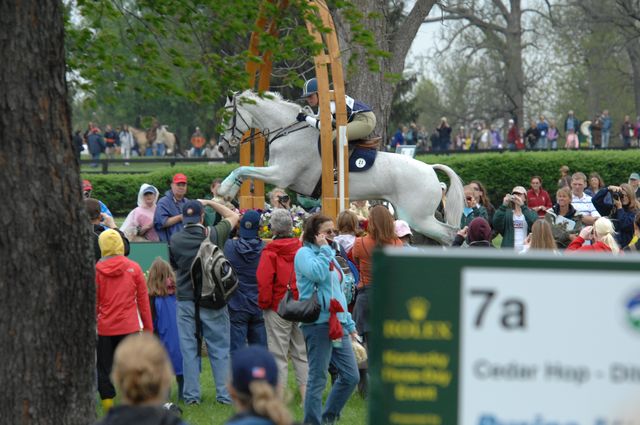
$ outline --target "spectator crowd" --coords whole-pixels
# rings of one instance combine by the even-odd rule
[[[606,109],[592,118],[582,120],[575,116],[574,111],[569,110],[566,116],[558,120],[541,115],[536,118],[532,118],[526,123],[520,125],[510,118],[504,126],[478,121],[466,127],[462,125],[456,128],[450,126],[446,117],[442,117],[437,126],[431,130],[423,126],[419,127],[414,123],[399,126],[391,138],[387,148],[391,150],[404,145],[416,145],[416,153],[451,151],[512,150],[547,150],[570,149],[608,149],[615,145],[625,148],[640,147],[640,115],[634,123],[627,114],[618,125],[614,122]],[[620,143],[612,143],[617,139]]]
[[[83,181],[86,207],[91,223],[96,265],[97,383],[105,416],[101,423],[120,423],[117,418],[155,415],[161,418],[169,412],[180,412],[175,404],[163,406],[172,378],[176,381],[177,397],[188,409],[211,397],[221,404],[235,404],[237,413],[228,424],[294,424],[285,402],[298,396],[304,408],[304,424],[336,423],[354,390],[366,398],[368,383],[366,354],[371,328],[369,306],[373,251],[384,246],[406,249],[431,242],[401,220],[395,220],[392,207],[373,200],[356,201],[335,220],[317,212],[319,206],[299,197],[306,209],[295,206],[285,190],[274,188],[263,210],[241,210],[217,196],[218,181],[212,182],[209,199],[188,198],[189,176],[177,172],[163,196],[156,187],[144,183],[138,191],[137,204],[119,228],[105,204],[91,197],[93,188],[89,181]],[[473,180],[464,187],[464,205],[459,231],[450,249],[486,248],[512,250],[523,255],[540,249],[559,255],[577,255],[576,251],[595,251],[613,255],[636,251],[640,234],[640,175],[633,171],[626,182],[604,182],[598,173],[573,172],[565,165],[559,171],[559,181],[545,184],[539,176],[531,176],[529,182],[514,182],[512,190],[502,195],[498,205],[492,203],[482,182]],[[219,247],[239,280],[236,290],[221,306],[201,297],[201,281],[194,277],[192,266],[205,239]],[[157,258],[146,273],[128,257],[130,242],[156,241],[168,243],[169,259]],[[313,321],[302,323],[285,320],[278,312],[282,300],[290,296],[299,302],[317,297],[320,313]],[[200,384],[201,359],[208,356],[216,394],[203,394]],[[541,149],[557,146],[553,120],[535,139]],[[446,206],[447,186],[442,182],[442,202],[435,217],[441,219]],[[295,375],[296,394],[288,394],[289,363]],[[332,382],[328,397],[322,398],[329,376]],[[117,391],[122,405],[113,407]],[[578,128],[578,120],[564,125]],[[446,141],[452,132],[440,132]],[[443,117],[439,129],[448,127]],[[410,140],[420,141],[414,132]]]

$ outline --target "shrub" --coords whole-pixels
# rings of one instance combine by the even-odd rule
[[[104,202],[114,215],[125,215],[137,206],[137,198],[140,187],[145,182],[158,188],[161,197],[169,189],[173,175],[177,173],[184,173],[188,178],[188,188],[187,197],[191,199],[203,198],[210,193],[210,184],[214,179],[227,177],[238,165],[234,164],[218,164],[214,165],[200,165],[196,166],[190,165],[186,167],[177,166],[142,174],[99,174],[83,175],[82,179],[89,179],[93,187],[92,196]]]
[[[543,186],[554,199],[559,177],[559,168],[563,165],[568,165],[572,172],[581,171],[587,175],[594,170],[601,175],[607,185],[627,182],[630,172],[640,172],[640,150],[626,150],[624,151],[566,151],[544,152],[518,152],[436,155],[420,155],[417,159],[430,164],[438,163],[448,165],[466,182],[479,179],[486,187],[492,203],[496,205],[500,203],[504,195],[517,185],[521,185],[528,189],[531,175],[540,175],[543,180]],[[217,178],[226,178],[239,164],[217,164],[182,167],[177,166],[144,174],[129,174],[86,175],[82,177],[91,180],[94,189],[92,195],[104,202],[114,214],[125,215],[136,206],[137,194],[141,183],[152,184],[159,189],[161,196],[169,189],[172,176],[180,171],[189,177],[188,197],[192,199],[201,198],[208,194],[211,181]],[[443,174],[438,177],[448,183],[446,176]],[[266,194],[274,186],[269,185],[265,189]]]
[[[640,150],[619,150],[615,151],[565,151],[543,152],[518,152],[436,155],[422,155],[416,158],[430,164],[441,163],[449,166],[466,182],[477,179],[484,184],[494,205],[500,204],[504,195],[517,185],[521,185],[528,189],[531,176],[540,175],[543,181],[543,187],[554,199],[558,180],[560,176],[559,169],[562,165],[568,165],[572,173],[582,170],[587,176],[591,172],[598,172],[607,185],[617,185],[627,181],[631,172],[640,171]],[[446,176],[439,176],[445,182]]]

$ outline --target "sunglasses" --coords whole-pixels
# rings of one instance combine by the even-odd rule
[[[470,196],[465,198],[467,199],[466,200],[470,201],[474,200],[474,198]]]
[[[519,192],[512,192],[511,194],[513,195],[524,196],[524,194]]]

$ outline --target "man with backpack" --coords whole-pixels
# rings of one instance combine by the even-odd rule
[[[199,253],[201,244],[207,238],[221,250],[233,229],[239,223],[239,215],[220,203],[212,200],[190,200],[185,203],[182,210],[182,221],[184,228],[170,237],[170,261],[177,274],[177,295],[178,303],[177,312],[178,330],[183,363],[184,384],[183,397],[187,405],[199,404],[201,399],[199,382],[201,333],[207,345],[207,349],[216,388],[216,400],[223,404],[231,404],[231,399],[226,386],[229,363],[230,337],[230,321],[226,303],[207,304],[201,301],[203,276],[194,283],[192,276],[192,266]],[[224,218],[213,227],[204,227],[204,205],[211,207]]]

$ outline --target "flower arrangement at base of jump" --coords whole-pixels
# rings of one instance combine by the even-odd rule
[[[293,222],[292,236],[299,237],[302,233],[304,222],[309,215],[305,210],[298,206],[294,205],[289,211],[290,211]],[[266,210],[257,210],[261,215],[259,234],[259,237],[263,239],[269,239],[273,238],[270,222],[271,216],[273,209],[268,205]],[[242,210],[241,214],[245,212]]]

